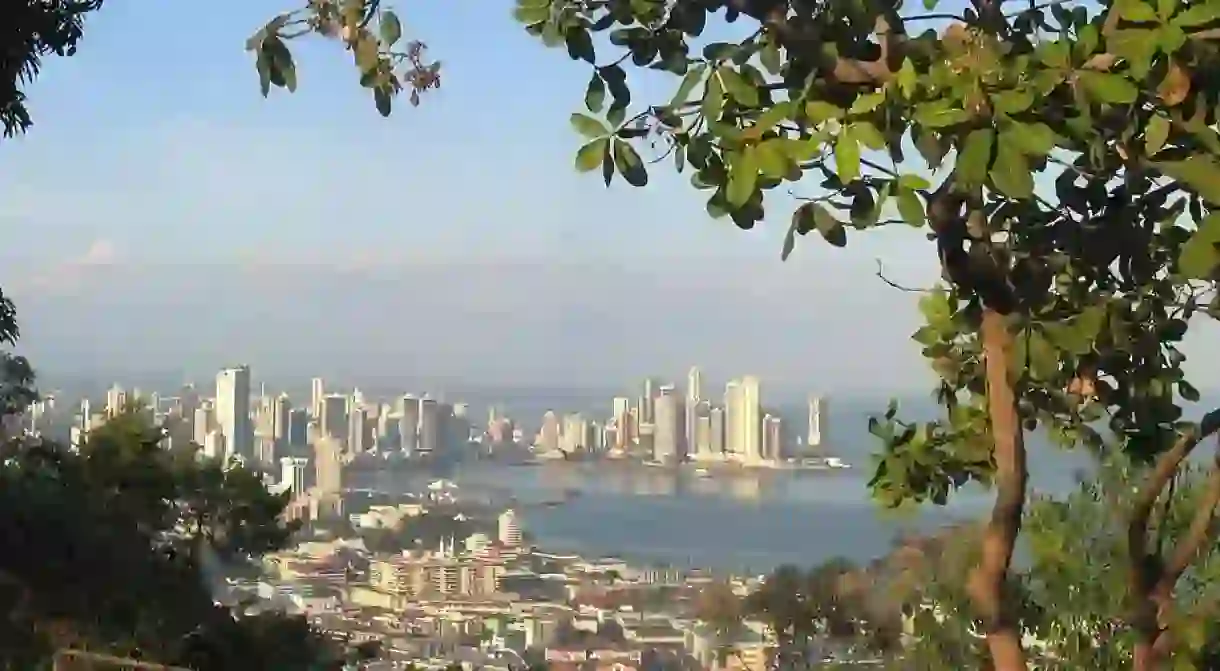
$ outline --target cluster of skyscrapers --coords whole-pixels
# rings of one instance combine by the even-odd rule
[[[349,393],[328,393],[324,379],[313,378],[307,403],[296,404],[287,394],[268,395],[265,388],[257,396],[252,393],[250,367],[238,366],[222,370],[216,375],[214,395],[205,395],[188,383],[173,397],[114,386],[107,392],[103,408],[96,408],[89,398],[80,402],[79,411],[70,415],[70,441],[79,445],[90,431],[119,413],[134,408],[147,413],[165,429],[167,447],[195,444],[205,456],[226,460],[234,459],[278,476],[283,487],[301,495],[312,494],[336,500],[342,491],[344,467],[359,458],[435,459],[459,450],[471,441],[466,404],[444,402],[426,395],[405,394],[389,402],[370,401],[357,388]],[[60,411],[53,397],[39,402],[25,414],[28,431],[55,424]]]
[[[613,399],[611,416],[605,423],[589,422],[580,414],[559,415],[553,412],[545,413],[535,444],[536,451],[542,455],[604,454],[609,457],[633,456],[660,463],[703,462],[728,462],[759,466],[777,463],[794,455],[798,441],[792,438],[778,413],[768,411],[763,407],[760,380],[753,375],[731,380],[726,384],[722,399],[713,400],[704,396],[702,372],[694,366],[688,373],[686,388],[680,392],[674,384],[657,384],[655,380],[646,379],[639,397],[617,397]],[[816,448],[822,441],[822,399],[813,396],[809,401],[809,423],[804,445]]]

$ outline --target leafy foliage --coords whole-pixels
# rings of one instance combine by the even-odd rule
[[[310,34],[337,40],[351,53],[360,78],[360,85],[370,92],[377,110],[383,116],[390,116],[395,96],[405,91],[411,104],[418,105],[423,93],[440,86],[440,62],[426,59],[426,45],[419,41],[403,41],[403,23],[396,13],[382,7],[381,0],[310,0],[304,8],[276,16],[247,41],[247,50],[253,53],[263,95],[267,97],[272,87],[295,91],[297,86],[297,69],[287,42]]]
[[[18,0],[6,4],[0,15],[0,123],[3,127],[3,136],[8,137],[28,129],[32,123],[23,88],[35,78],[41,69],[43,58],[49,55],[68,56],[75,54],[82,32],[84,16],[102,7],[102,0]]]
[[[216,604],[208,565],[251,557],[285,545],[294,528],[279,518],[287,501],[269,493],[252,473],[161,448],[161,430],[148,422],[146,414],[134,408],[93,431],[78,452],[40,441],[14,441],[6,445],[0,470],[0,535],[5,547],[22,548],[0,560],[0,604],[7,616],[0,627],[0,668],[28,669],[61,647],[82,647],[173,662],[181,661],[196,669],[275,668],[285,654],[302,654],[313,662],[333,652],[303,621],[275,614],[246,615]]]
[[[1210,209],[1220,201],[1220,141],[1215,104],[1220,89],[1211,74],[1220,63],[1220,5],[1213,0],[1021,4],[977,0],[961,10],[934,11],[885,0],[519,0],[515,15],[529,33],[592,66],[584,107],[572,123],[584,137],[576,167],[643,186],[651,159],[671,158],[678,172],[690,168],[692,185],[708,193],[707,212],[747,230],[763,219],[780,187],[805,190],[794,205],[782,256],[812,230],[841,248],[849,233],[901,221],[926,232],[942,265],[944,284],[920,301],[927,323],[913,335],[937,375],[944,418],[930,423],[904,423],[893,406],[869,427],[884,442],[871,485],[887,506],[912,500],[943,503],[954,489],[970,481],[997,486],[996,502],[973,591],[1004,668],[1024,668],[1017,634],[1000,598],[1020,525],[1026,483],[1024,432],[1045,427],[1062,445],[1118,449],[1143,462],[1171,453],[1182,437],[1207,428],[1183,422],[1183,404],[1199,398],[1186,376],[1179,345],[1195,313],[1220,314],[1215,288],[1220,257],[1220,216]],[[671,101],[633,101],[626,65],[669,73],[678,84]],[[642,163],[632,142],[655,149]],[[1096,426],[1108,419],[1109,444]]]
[[[28,361],[23,357],[15,355],[6,350],[16,344],[20,334],[16,318],[15,308],[11,300],[0,291],[0,404],[0,420],[23,411],[38,398],[34,386],[34,373]]]
[[[1141,455],[1165,449],[1182,414],[1173,398],[1197,399],[1197,391],[1184,379],[1177,345],[1196,311],[1220,312],[1208,283],[1219,259],[1210,245],[1220,238],[1220,219],[1209,214],[1220,169],[1210,68],[1220,56],[1209,28],[1220,13],[1210,2],[1104,3],[1098,12],[1069,2],[1001,11],[998,3],[954,13],[922,14],[898,3],[783,0],[520,0],[515,16],[533,34],[593,66],[583,111],[573,115],[573,125],[586,139],[578,154],[577,167],[642,185],[647,180],[631,141],[646,142],[693,172],[692,184],[709,193],[708,211],[748,229],[763,218],[766,195],[787,184],[823,192],[795,208],[788,241],[815,230],[841,247],[848,231],[882,226],[891,210],[909,225],[929,228],[945,266],[947,289],[927,295],[920,305],[929,323],[914,335],[943,381],[941,395],[951,410],[947,422],[915,427],[883,420],[874,429],[891,443],[874,482],[877,493],[894,502],[910,497],[942,501],[948,491],[968,480],[989,481],[988,419],[979,403],[958,403],[959,393],[978,400],[985,388],[978,331],[980,305],[1017,313],[1009,325],[1019,337],[1012,364],[1024,390],[1021,402],[1027,428],[1046,422],[1063,442],[1101,445],[1090,423],[1110,413],[1113,427]],[[671,73],[680,82],[672,100],[642,106],[632,99],[625,65]],[[746,35],[739,41],[713,41],[728,34]],[[953,216],[970,205],[968,221]]]

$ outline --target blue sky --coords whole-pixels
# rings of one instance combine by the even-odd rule
[[[544,48],[512,21],[506,0],[398,3],[410,35],[423,38],[444,65],[444,87],[415,109],[402,105],[388,121],[377,116],[346,55],[333,43],[297,44],[301,88],[262,99],[244,40],[264,21],[293,0],[200,3],[111,1],[89,24],[78,56],[48,62],[42,77],[29,91],[36,124],[27,137],[0,144],[0,283],[17,301],[27,337],[22,349],[45,369],[207,371],[237,359],[276,374],[419,375],[519,383],[618,383],[652,371],[676,376],[697,362],[718,378],[753,372],[786,389],[920,389],[929,379],[908,335],[916,322],[913,297],[886,287],[873,276],[877,257],[896,278],[918,285],[936,277],[933,251],[910,229],[856,236],[844,251],[807,238],[786,264],[778,259],[788,208],[777,207],[771,222],[748,233],[705,217],[700,196],[666,166],[647,189],[611,188],[571,170],[578,140],[566,120],[580,105],[588,69]],[[645,80],[638,99],[667,100],[674,81]],[[1215,356],[1205,370],[1220,372]]]

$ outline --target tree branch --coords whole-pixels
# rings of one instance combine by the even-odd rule
[[[1218,446],[1204,493],[1186,534],[1176,545],[1164,568],[1156,589],[1158,595],[1168,596],[1176,582],[1194,561],[1202,547],[1215,537],[1217,530],[1213,522],[1217,506],[1220,505],[1220,446]]]
[[[1147,530],[1153,509],[1157,500],[1182,463],[1199,442],[1220,430],[1220,408],[1206,414],[1198,425],[1183,432],[1171,448],[1160,456],[1133,504],[1128,524],[1128,549],[1132,559],[1139,559],[1138,564],[1131,568],[1138,571],[1149,554],[1147,544],[1148,539]],[[1143,592],[1151,588],[1152,584],[1144,584]]]
[[[898,283],[885,276],[883,272],[883,265],[880,259],[875,259],[877,267],[876,276],[887,285],[901,291],[913,293],[931,293],[934,289],[906,286]]]

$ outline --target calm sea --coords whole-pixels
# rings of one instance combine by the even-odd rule
[[[963,490],[945,507],[928,506],[910,513],[883,512],[870,500],[866,484],[871,472],[867,436],[836,451],[856,467],[832,472],[759,472],[699,478],[692,471],[620,466],[603,463],[571,463],[523,467],[481,463],[462,467],[450,477],[468,490],[510,493],[525,502],[562,499],[566,490],[577,490],[580,495],[557,507],[529,506],[522,510],[525,526],[544,549],[732,571],[766,572],[781,564],[813,565],[837,556],[864,562],[886,553],[897,535],[926,531],[956,520],[976,518],[985,512],[991,496],[979,490]],[[1071,488],[1085,460],[1033,444],[1030,464],[1033,486],[1040,491],[1063,492]],[[407,478],[384,473],[375,475],[369,484],[383,490],[418,490],[426,481],[425,476]]]

